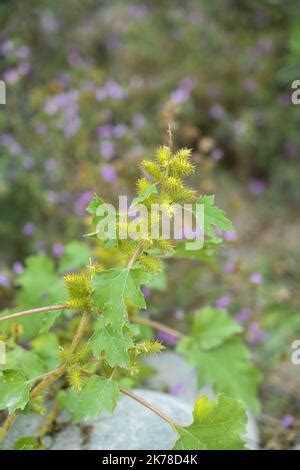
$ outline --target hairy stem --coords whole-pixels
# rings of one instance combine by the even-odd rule
[[[47,434],[51,429],[54,422],[60,410],[59,404],[55,403],[54,404],[47,415],[38,431],[37,436],[40,438]]]
[[[121,386],[119,386],[120,392],[130,397],[149,409],[150,410],[156,414],[165,421],[173,427],[175,426],[179,426],[179,424],[171,418],[145,400],[135,394],[129,390]]]
[[[129,318],[132,322],[144,325],[149,326],[157,330],[162,331],[179,338],[184,336],[183,333],[182,333],[178,331],[159,322],[143,317],[134,317],[136,316]]]
[[[60,305],[49,306],[37,308],[19,312],[8,315],[1,317],[0,318],[0,322],[2,321],[9,320],[13,318],[17,318],[23,316],[50,311],[59,310],[60,310],[68,308],[64,303]]]
[[[39,395],[50,386],[50,385],[64,374],[67,368],[67,364],[63,363],[56,369],[50,372],[33,388],[30,394],[31,399]],[[88,321],[88,313],[84,312],[80,320],[80,322],[74,336],[71,345],[71,349],[73,353],[79,344],[82,337],[85,331]],[[15,413],[7,417],[7,418],[0,429],[0,443],[4,441],[5,436],[17,417],[18,413]]]
[[[63,375],[66,370],[67,366],[65,362],[63,364],[53,371],[48,373],[46,377],[33,388],[30,394],[30,399],[34,398],[39,395],[46,389],[55,381]]]
[[[132,256],[128,262],[126,267],[128,268],[126,269],[131,269],[133,265],[136,261],[140,254],[142,253],[143,249],[142,243],[138,243],[134,252]]]
[[[15,413],[9,416],[8,416],[0,429],[0,443],[2,443],[8,431],[13,424],[17,417],[17,414]]]

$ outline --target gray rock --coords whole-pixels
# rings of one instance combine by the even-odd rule
[[[176,440],[176,434],[169,424],[165,422],[157,415],[137,402],[126,396],[121,399],[113,416],[106,416],[95,423],[94,428],[91,434],[88,448],[94,450],[167,450],[172,448]],[[163,393],[146,390],[135,390],[135,393],[183,425],[189,424],[192,420],[192,415],[190,407],[176,398]]]
[[[166,450],[172,448],[176,440],[176,434],[172,428],[158,416],[130,397],[125,396],[120,399],[113,415],[106,414],[96,421],[87,421],[79,425],[71,423],[66,413],[62,411],[57,420],[63,427],[52,440],[46,437],[47,447],[53,450],[78,450],[82,449],[99,450]],[[136,389],[134,393],[158,408],[169,416],[183,425],[189,424],[192,420],[191,408],[184,402],[167,394],[154,391]],[[19,416],[15,424],[9,432],[4,443],[4,449],[12,449],[15,441],[24,436],[34,435],[38,430],[43,418],[32,414]],[[83,432],[88,429],[88,433]]]
[[[172,448],[176,439],[176,435],[172,428],[158,416],[142,405],[129,397],[125,396],[120,399],[113,415],[106,414],[96,421],[89,421],[78,424],[71,423],[68,414],[64,411],[59,414],[57,422],[62,429],[51,439],[48,435],[45,440],[47,448],[58,450],[77,450],[82,449],[105,450],[167,450]],[[157,374],[152,378],[147,380],[147,387],[158,391],[140,389],[133,391],[139,396],[158,408],[176,421],[187,426],[192,420],[192,412],[195,401],[200,394],[204,394],[210,398],[214,399],[214,394],[210,385],[205,386],[200,391],[197,387],[197,380],[195,370],[186,364],[184,360],[174,352],[166,351],[159,355],[148,358],[148,363],[157,370]],[[36,415],[20,415],[15,424],[9,432],[4,443],[4,449],[11,449],[16,441],[23,436],[35,435],[41,425],[43,418]],[[259,435],[254,416],[248,410],[248,420],[247,433],[245,437],[249,449],[258,449]],[[175,387],[182,393],[177,397],[160,391]],[[179,389],[178,384],[184,384],[183,388]]]
[[[197,386],[197,375],[195,369],[188,365],[182,357],[173,351],[166,351],[156,356],[151,356],[147,358],[147,363],[158,372],[146,382],[147,387],[152,389],[167,390],[178,389],[178,397],[188,403],[192,410],[193,404],[200,395],[206,395],[209,399],[214,399],[215,395],[211,386],[208,384],[200,389]],[[255,418],[251,411],[247,410],[248,421],[246,433],[244,437],[248,448],[254,450],[259,448],[259,433]]]
[[[50,447],[51,450],[81,450],[83,445],[83,436],[81,432],[80,427],[74,424],[70,424],[60,431],[54,438],[53,443]]]
[[[15,442],[22,437],[27,436],[32,436],[36,434],[39,428],[42,423],[43,419],[40,415],[30,414],[28,415],[20,415],[15,422],[7,434],[6,438],[2,445],[4,449],[13,449]]]

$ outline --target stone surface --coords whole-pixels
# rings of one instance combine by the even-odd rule
[[[172,351],[165,351],[156,356],[151,356],[147,358],[147,363],[158,372],[146,382],[147,387],[154,389],[163,390],[177,393],[178,398],[185,401],[192,409],[195,401],[201,395],[206,395],[209,399],[214,399],[215,395],[210,384],[206,385],[200,389],[197,386],[197,376],[195,370],[187,364],[185,360],[179,355]],[[254,450],[259,448],[259,433],[255,418],[252,412],[247,410],[248,419],[247,430],[245,437],[248,448]]]
[[[13,449],[15,442],[20,438],[24,436],[30,436],[35,435],[39,428],[42,422],[42,417],[37,415],[31,414],[29,415],[20,415],[17,419],[12,427],[9,431],[5,440],[2,445],[4,449]]]
[[[171,427],[158,416],[140,404],[128,397],[124,397],[120,401],[113,416],[108,416],[101,419],[96,423],[90,437],[89,449],[98,450],[102,450],[106,449],[111,450],[166,450],[172,448],[176,440],[176,434]],[[176,398],[162,393],[145,390],[135,390],[135,393],[180,423],[184,424],[189,424],[192,420],[192,415],[190,407]]]
[[[88,421],[80,424],[72,424],[66,421],[68,418],[65,412],[61,413],[57,421],[65,427],[52,439],[48,440],[50,450],[77,450],[81,449],[104,450],[166,450],[172,448],[176,440],[176,434],[170,426],[158,416],[142,405],[129,397],[125,396],[120,399],[113,415],[105,415],[96,421]],[[160,392],[136,389],[135,393],[183,425],[188,424],[192,421],[191,407],[177,398]],[[42,419],[35,415],[21,415],[9,432],[4,444],[5,449],[13,449],[14,442],[21,437],[35,434],[41,424]]]
[[[151,411],[129,397],[125,396],[120,399],[113,415],[105,415],[96,421],[90,421],[78,424],[71,424],[67,412],[62,412],[58,417],[57,421],[61,429],[53,438],[47,436],[45,440],[48,449],[63,450],[77,450],[82,449],[105,450],[165,450],[173,448],[177,435],[169,425]],[[199,395],[204,394],[210,398],[214,399],[214,394],[209,384],[200,390],[197,387],[197,382],[195,370],[189,366],[180,356],[173,352],[166,351],[159,355],[148,358],[147,362],[157,370],[157,374],[146,381],[147,388],[156,389],[156,391],[140,389],[133,391],[138,395],[183,425],[189,424],[192,420],[192,412],[195,401]],[[22,436],[34,435],[38,430],[42,422],[43,418],[36,415],[20,415],[15,424],[9,432],[4,444],[5,449],[13,448],[14,443]],[[254,416],[248,411],[248,424],[246,438],[248,449],[258,449],[259,435]],[[161,391],[171,391],[179,396],[174,396]]]

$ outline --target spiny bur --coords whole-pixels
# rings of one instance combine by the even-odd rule
[[[83,383],[83,378],[82,373],[80,367],[79,367],[75,365],[68,369],[68,371],[67,375],[68,381],[71,387],[77,391],[79,391],[82,389]]]
[[[70,300],[66,302],[67,306],[72,309],[90,309],[91,305],[91,298],[92,290],[90,282],[91,280],[91,274],[89,269],[88,269],[80,273],[74,273],[68,274],[64,276],[64,281],[70,297]]]

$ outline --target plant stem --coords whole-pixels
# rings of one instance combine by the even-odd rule
[[[60,410],[59,404],[55,403],[54,404],[52,408],[51,408],[49,412],[38,431],[37,435],[40,439],[42,437],[50,431],[53,424]]]
[[[46,389],[55,381],[63,375],[66,370],[67,366],[66,363],[64,363],[56,369],[50,372],[49,373],[46,377],[33,388],[30,394],[30,399],[34,398],[39,395]]]
[[[39,395],[46,389],[55,381],[62,376],[65,372],[67,368],[67,363],[63,363],[56,369],[50,372],[46,375],[47,376],[33,388],[30,394],[31,399]],[[79,344],[82,337],[85,331],[88,320],[88,313],[84,312],[80,320],[80,322],[73,338],[71,345],[71,351],[74,352]],[[3,441],[8,431],[14,422],[18,414],[14,413],[6,418],[5,422],[0,430],[0,443]]]
[[[143,247],[141,242],[140,241],[137,245],[135,250],[132,256],[128,262],[126,267],[128,268],[126,269],[131,269],[133,265],[143,250]]]
[[[71,351],[74,352],[79,344],[80,341],[85,332],[88,322],[88,313],[86,312],[84,312],[80,320],[80,322],[77,329],[72,341],[71,346]]]
[[[17,417],[17,414],[15,413],[13,414],[8,416],[5,421],[3,425],[0,429],[0,443],[2,443],[8,431],[13,424]]]
[[[38,395],[48,387],[52,383],[56,380],[63,375],[67,368],[67,364],[63,363],[60,367],[51,372],[33,389],[30,396],[32,398]],[[88,319],[88,315],[87,312],[84,312],[80,320],[80,322],[73,338],[71,345],[71,352],[75,351],[85,331]]]
[[[66,309],[67,307],[64,303],[60,305],[49,306],[37,308],[19,312],[8,315],[1,317],[0,316],[0,321],[10,320],[10,319],[32,314],[45,312],[50,311]]]
[[[178,331],[159,322],[143,317],[135,317],[135,316],[130,318],[131,321],[135,323],[143,324],[144,325],[149,326],[160,331],[162,331],[174,336],[180,338],[184,336],[184,334]]]
[[[124,394],[130,397],[149,409],[150,410],[156,414],[165,421],[173,427],[175,426],[179,426],[179,423],[178,423],[158,409],[146,401],[129,390],[121,386],[119,386],[120,391]]]

